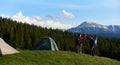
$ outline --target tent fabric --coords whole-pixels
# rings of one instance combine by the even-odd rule
[[[41,39],[35,46],[34,48],[33,46],[33,50],[51,50],[58,51],[59,50],[54,40],[50,37],[45,37]]]
[[[0,39],[0,55],[4,55],[9,54],[19,53],[19,51],[18,51],[9,45],[1,38]]]

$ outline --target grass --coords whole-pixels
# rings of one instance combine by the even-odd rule
[[[23,50],[25,51],[20,51],[20,53],[16,54],[1,56],[0,59],[0,65],[120,65],[120,61],[118,61],[116,60],[103,57],[93,56],[88,55],[84,54],[79,54],[72,52],[58,51],[59,52],[51,51],[35,51]]]

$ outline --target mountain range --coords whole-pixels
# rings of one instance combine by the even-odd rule
[[[112,37],[119,37],[120,39],[120,25],[105,25],[99,24],[92,22],[83,22],[83,23],[75,27],[68,29],[68,31],[75,33],[81,33],[94,34],[101,36],[106,36],[109,37],[107,36]]]

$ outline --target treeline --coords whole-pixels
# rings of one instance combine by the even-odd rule
[[[15,48],[26,49],[31,49],[42,37],[49,36],[53,38],[57,44],[60,50],[69,50],[69,48],[72,49],[74,45],[74,39],[76,35],[77,34],[73,34],[66,31],[62,31],[58,29],[54,29],[56,30],[52,29],[43,28],[39,26],[37,26],[32,24],[32,25],[26,23],[22,23],[14,21],[10,19],[0,17],[0,34],[3,39],[8,43]]]
[[[31,49],[42,37],[49,36],[53,38],[57,44],[57,45],[60,50],[67,51],[72,51],[76,52],[77,48],[77,46],[75,46],[75,38],[77,37],[78,33],[72,33],[67,31],[63,31],[58,29],[51,29],[43,28],[39,26],[33,25],[32,23],[32,25],[25,23],[20,23],[19,21],[19,23],[10,19],[0,17],[0,37],[2,37],[6,42],[12,46],[17,49]],[[96,51],[96,55],[108,57],[113,58],[120,60],[120,39],[118,38],[112,38],[98,37],[98,44],[96,48],[95,47]],[[90,50],[89,49],[89,41],[87,39],[84,41],[83,48],[83,52],[88,54]]]

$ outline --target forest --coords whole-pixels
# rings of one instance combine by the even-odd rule
[[[21,23],[22,22],[13,21],[13,20],[8,18],[4,18],[0,17],[0,37],[4,39],[8,44],[17,49],[22,49],[22,50],[26,49],[28,50],[32,48],[42,37],[49,36],[54,39],[59,49],[63,51],[68,51],[75,52],[77,51],[77,47],[75,42],[75,38],[77,37],[79,33],[74,33],[63,30],[49,28],[49,29],[45,27],[46,28],[40,27],[42,26],[37,26],[33,24]],[[106,37],[98,36],[98,42],[96,47],[95,48],[95,55],[107,57],[115,59],[120,60],[120,38]],[[89,48],[89,42],[86,38],[83,44],[83,52],[87,54],[89,54],[90,49]]]

